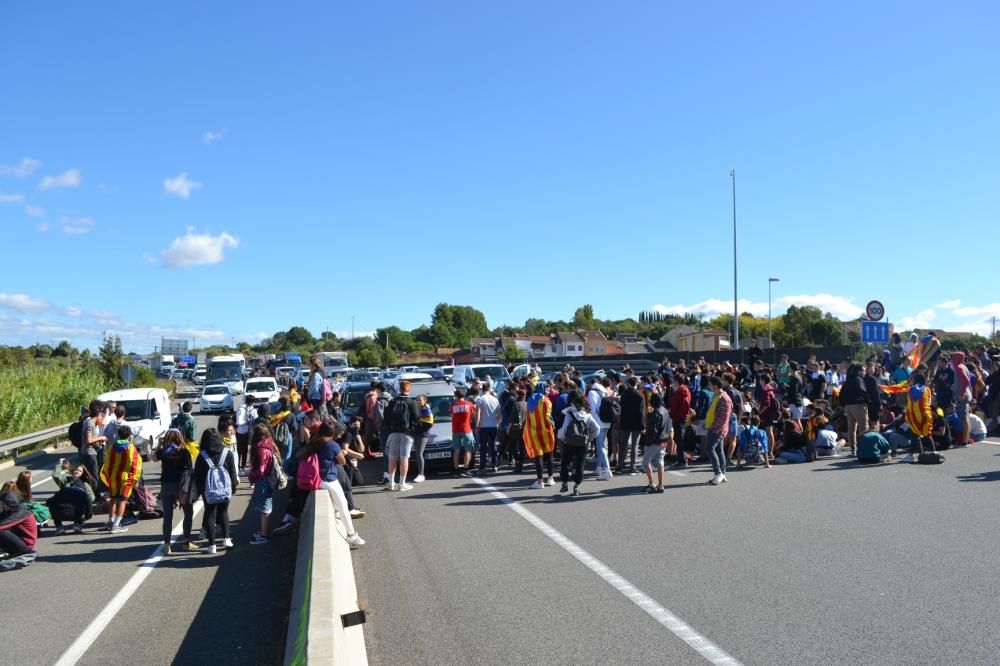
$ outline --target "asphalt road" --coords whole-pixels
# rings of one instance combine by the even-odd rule
[[[215,554],[166,555],[116,613],[105,608],[162,543],[162,519],[140,521],[122,535],[97,531],[107,515],[96,515],[82,535],[54,536],[53,528],[44,529],[37,546],[39,557],[30,568],[0,574],[0,587],[6,600],[0,607],[0,624],[3,628],[2,662],[10,664],[55,664],[77,640],[95,618],[113,617],[94,642],[73,664],[277,664],[282,659],[294,571],[295,535],[275,538],[269,545],[252,546],[248,543],[259,522],[256,514],[248,513],[249,485],[242,484],[229,508],[236,549]],[[32,469],[36,482],[45,478],[63,452],[30,461],[30,465],[1,471],[0,478],[14,478],[21,469]],[[158,492],[159,464],[150,461],[142,466],[147,485]],[[44,500],[56,490],[52,481],[37,486],[36,495]],[[199,430],[216,425],[217,416],[200,416],[195,410]],[[283,513],[284,499],[275,499],[277,521]],[[195,531],[201,526],[201,515],[195,516]]]
[[[713,657],[749,664],[997,664],[1000,636],[994,627],[1000,604],[1000,540],[995,529],[1000,493],[1000,442],[949,452],[940,467],[900,463],[862,468],[845,459],[729,472],[727,485],[704,486],[711,473],[706,467],[670,476],[664,495],[643,495],[644,477],[616,477],[611,483],[585,479],[580,498],[559,496],[558,487],[530,491],[531,476],[496,475],[485,480],[531,514],[521,515],[475,480],[436,476],[403,494],[365,488],[355,490],[356,502],[369,513],[359,530],[368,544],[354,555],[360,602],[370,610],[365,635],[371,664],[695,664],[707,661],[693,646],[719,648]]]

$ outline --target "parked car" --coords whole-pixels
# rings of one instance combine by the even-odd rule
[[[446,381],[449,379],[447,375],[441,369],[437,368],[421,368],[419,372],[423,374],[429,375],[432,379],[442,381]]]
[[[370,389],[370,382],[349,382],[344,385],[341,404],[342,410],[342,422],[345,424],[362,409],[365,396]]]
[[[223,381],[221,383],[209,384],[204,387],[199,399],[199,405],[201,413],[224,412],[234,412],[234,401],[232,392],[228,384]]]
[[[104,393],[96,398],[101,401],[114,401],[126,409],[125,421],[132,429],[134,437],[133,441],[143,460],[149,460],[154,449],[158,447],[163,436],[170,427],[171,418],[169,394],[162,388],[133,388]]]
[[[448,365],[450,366],[443,366],[436,368],[443,373],[447,380],[451,380],[453,376],[454,372],[455,366]]]
[[[495,387],[501,386],[509,380],[510,376],[505,366],[497,364],[471,364],[469,365],[459,365],[455,367],[452,379],[452,384],[457,387],[468,388],[475,379],[484,380],[489,376],[494,381]],[[496,388],[498,394],[500,389]]]
[[[452,439],[450,410],[454,399],[454,387],[445,381],[431,380],[411,386],[411,396],[426,395],[434,418],[434,424],[427,434],[428,440],[424,450],[425,472],[452,471]],[[411,450],[410,461],[410,474],[416,474],[416,447]]]
[[[269,377],[247,379],[244,391],[246,396],[252,395],[256,404],[277,402],[280,397],[280,391],[276,379]]]

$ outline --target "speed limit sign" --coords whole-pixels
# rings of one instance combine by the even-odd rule
[[[871,300],[866,307],[866,315],[869,321],[879,321],[885,316],[885,310],[883,304],[877,300]]]

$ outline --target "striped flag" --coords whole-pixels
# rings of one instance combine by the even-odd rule
[[[131,443],[125,442],[125,447],[117,443],[110,448],[100,473],[101,479],[108,488],[112,497],[129,498],[135,484],[141,475],[142,465],[142,460],[137,450]]]
[[[535,393],[527,400],[527,418],[523,433],[523,438],[526,454],[531,460],[546,453],[553,453],[555,446],[555,434],[551,416],[552,404],[548,397],[540,393]]]

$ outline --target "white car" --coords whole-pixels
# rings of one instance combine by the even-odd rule
[[[149,460],[153,451],[159,444],[162,437],[168,429],[171,421],[170,398],[165,389],[155,388],[134,388],[115,391],[100,395],[97,399],[101,401],[115,401],[117,405],[124,406],[126,410],[125,421],[133,431],[133,442],[144,460]]]
[[[473,364],[469,365],[459,365],[455,367],[451,381],[454,386],[467,389],[477,379],[484,381],[488,376],[494,381],[494,390],[498,392],[504,384],[511,378],[505,366],[497,364]]]
[[[201,413],[220,412],[234,412],[234,401],[232,392],[230,388],[227,384],[219,383],[205,386],[199,398],[199,405]]]
[[[245,396],[253,396],[255,404],[268,403],[272,403],[277,402],[280,397],[280,390],[276,380],[270,377],[248,378],[244,391]]]

